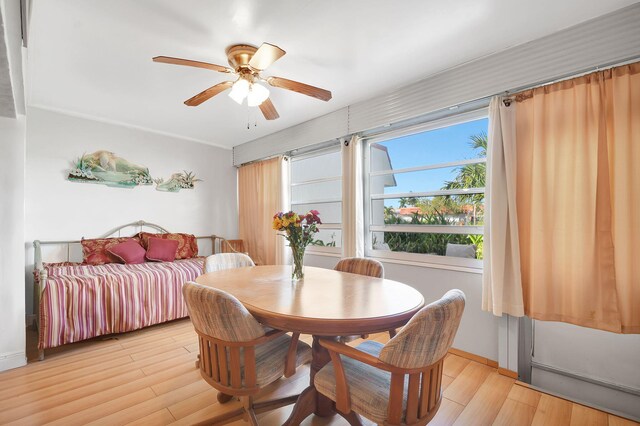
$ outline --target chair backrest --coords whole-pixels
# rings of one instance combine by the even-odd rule
[[[194,327],[198,332],[226,342],[244,342],[256,339],[265,335],[264,329],[259,323],[235,297],[221,290],[191,282],[187,282],[182,289],[185,302]]]
[[[455,289],[449,291],[440,299],[419,310],[406,325],[384,346],[379,355],[379,359],[389,364],[402,368],[422,368],[433,364],[442,359],[450,348],[456,334],[465,306],[465,296],[462,291]]]
[[[367,258],[347,258],[341,259],[335,267],[334,270],[368,276],[378,278],[384,278],[384,267],[379,261]]]
[[[204,264],[204,273],[212,272],[220,270],[228,269],[251,266],[255,266],[254,262],[248,255],[241,253],[219,253],[217,254],[211,255],[206,258]]]

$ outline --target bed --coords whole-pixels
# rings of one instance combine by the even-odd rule
[[[66,344],[106,335],[131,331],[152,325],[186,317],[187,311],[181,293],[182,285],[187,281],[193,280],[202,273],[204,257],[198,255],[198,250],[210,253],[235,251],[234,247],[224,238],[212,235],[198,237],[192,236],[197,243],[194,253],[187,255],[192,257],[166,262],[148,262],[137,264],[110,263],[102,264],[89,264],[73,261],[73,253],[84,241],[34,241],[34,307],[38,308],[37,318],[39,359],[44,359],[44,350]],[[159,238],[182,234],[171,234],[161,226],[143,221],[138,221],[120,226],[104,234],[100,239],[131,238],[145,234]],[[43,263],[43,250],[54,247],[58,254],[66,252],[66,258],[63,262]]]

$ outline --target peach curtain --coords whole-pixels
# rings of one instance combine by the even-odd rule
[[[249,255],[257,265],[284,264],[284,245],[283,238],[272,229],[272,218],[275,213],[286,209],[286,160],[282,157],[271,159],[241,166],[238,171],[239,237],[244,241],[245,247]]]
[[[599,72],[520,93],[516,98],[516,159],[517,177],[516,190],[522,285],[525,313],[535,319],[561,321],[598,329],[626,333],[640,333],[640,199],[640,63],[635,63]]]

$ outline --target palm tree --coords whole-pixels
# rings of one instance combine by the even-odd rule
[[[442,189],[454,189],[481,188],[485,186],[486,167],[485,163],[479,163],[475,164],[469,164],[458,168],[458,174],[453,181],[447,181]],[[482,158],[486,157],[487,143],[487,136],[484,132],[478,135],[474,135],[470,136],[471,141],[470,145],[475,150],[479,150],[476,158]],[[484,198],[483,194],[471,194],[469,195],[460,195],[461,199],[465,199],[480,202]]]
[[[454,189],[481,188],[485,187],[486,177],[486,163],[478,163],[476,164],[468,164],[457,169],[458,173],[453,181],[447,181],[442,188],[447,190]],[[470,136],[471,141],[470,144],[474,150],[479,150],[477,154],[477,158],[482,158],[486,157],[488,139],[486,133],[483,132],[479,134]],[[483,204],[484,200],[484,194],[469,194],[467,195],[460,195],[456,196],[461,203],[469,203],[473,205],[474,211],[474,223],[476,220],[477,207]]]

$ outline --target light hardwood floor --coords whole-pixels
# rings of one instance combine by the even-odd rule
[[[43,424],[66,425],[189,425],[237,407],[237,402],[218,405],[215,391],[201,379],[194,365],[198,349],[195,334],[189,320],[181,320],[102,340],[98,339],[51,350],[44,361],[31,363],[25,367],[0,373],[0,424],[38,425]],[[439,411],[430,425],[599,425],[622,426],[639,425],[633,422],[529,389],[510,378],[498,374],[495,368],[450,353],[445,361],[443,382],[444,398]],[[308,383],[308,367],[304,366],[294,376],[264,389],[260,397],[284,396],[300,392]],[[259,416],[260,425],[280,425],[288,417],[291,406]],[[304,425],[345,425],[345,421],[337,416],[329,419],[308,418]],[[384,343],[387,333],[371,336]]]

